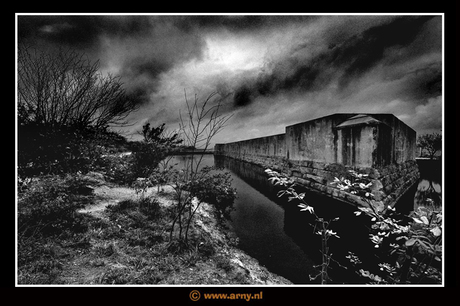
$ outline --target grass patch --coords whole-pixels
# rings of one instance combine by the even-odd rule
[[[46,176],[38,180],[34,181],[23,187],[22,191],[19,195],[18,206],[18,233],[21,237],[28,238],[35,235],[50,236],[54,236],[64,234],[68,231],[77,232],[82,232],[86,230],[85,223],[82,216],[76,213],[77,209],[82,207],[93,199],[90,193],[91,188],[86,186],[87,181],[80,177],[67,175],[63,177],[57,176]]]
[[[70,192],[72,186],[66,179],[53,177],[28,188],[18,203],[21,229],[19,237],[18,256],[18,284],[25,284],[147,284],[193,282],[198,264],[211,259],[215,254],[215,246],[210,238],[192,226],[189,245],[180,247],[168,241],[168,231],[171,221],[171,215],[168,208],[162,207],[156,198],[148,197],[121,201],[117,204],[108,206],[104,212],[105,218],[98,218],[75,212],[91,199],[87,195],[83,198],[75,192]]]
[[[89,244],[86,234],[88,227],[88,216],[77,213],[76,210],[92,200],[91,189],[86,186],[87,181],[79,176],[53,176],[45,176],[22,185],[19,192],[18,209],[18,283],[35,284],[46,284],[57,283],[59,275],[68,257],[79,250],[88,248]]]
[[[169,231],[173,216],[170,205],[164,204],[171,201],[171,194],[161,194],[162,201],[153,196],[137,197],[107,206],[101,217],[75,212],[79,208],[98,199],[93,195],[79,193],[76,185],[86,186],[87,182],[66,177],[50,177],[30,184],[23,190],[18,203],[20,229],[18,239],[18,284],[25,284],[234,284],[251,283],[246,274],[233,267],[231,261],[221,252],[222,242],[218,242],[199,226],[192,222],[187,245],[178,240],[169,241]]]

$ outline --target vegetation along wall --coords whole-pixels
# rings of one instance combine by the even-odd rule
[[[284,173],[293,178],[301,185],[307,188],[344,201],[355,204],[363,204],[360,198],[340,190],[330,183],[337,177],[345,176],[348,170],[352,169],[362,173],[368,174],[373,183],[372,187],[375,200],[382,205],[392,205],[418,180],[419,174],[415,160],[416,142],[416,132],[392,114],[373,114],[339,113],[292,125],[286,127],[286,133],[282,134],[223,144],[216,144],[214,154],[228,157],[252,163]]]

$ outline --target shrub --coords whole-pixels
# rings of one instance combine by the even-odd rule
[[[186,185],[185,189],[190,192],[192,196],[196,196],[200,201],[212,204],[216,207],[221,215],[227,217],[229,216],[230,209],[236,197],[236,189],[231,186],[231,175],[227,172],[210,173],[214,169],[211,167],[205,167],[200,171],[202,172],[196,179],[191,181]]]
[[[335,263],[336,262],[332,257],[328,241],[331,237],[340,238],[336,232],[332,231],[329,227],[332,222],[339,220],[339,217],[329,220],[327,220],[322,217],[317,215],[313,207],[308,204],[305,200],[305,193],[298,193],[296,190],[296,184],[292,179],[270,169],[266,169],[265,172],[269,175],[269,179],[275,186],[279,186],[281,189],[278,193],[278,197],[287,196],[289,202],[294,200],[297,202],[301,212],[309,212],[313,219],[310,224],[313,227],[315,234],[321,236],[321,248],[320,250],[322,263],[314,267],[317,268],[321,268],[317,275],[313,276],[309,275],[310,280],[314,280],[319,277],[321,281],[321,284],[325,284],[331,280],[329,276],[330,263],[332,259]]]
[[[87,247],[90,243],[79,239],[84,236],[89,224],[87,216],[77,213],[76,210],[81,207],[93,197],[89,193],[90,189],[86,187],[86,181],[80,176],[73,177],[45,176],[39,179],[35,179],[23,184],[23,188],[20,191],[17,205],[18,213],[18,255],[18,283],[38,284],[42,283],[46,284],[55,283],[62,268],[60,257],[68,255],[68,251],[62,247],[64,240],[75,241],[80,240],[76,243],[72,243],[72,247]]]
[[[178,133],[173,133],[167,134],[165,128],[165,123],[157,127],[150,127],[149,122],[143,126],[142,134],[144,138],[143,141],[132,143],[133,152],[132,169],[136,179],[138,177],[146,178],[150,177],[156,170],[160,162],[173,152],[178,145],[183,141],[178,138]]]
[[[110,164],[103,156],[110,152],[116,151],[115,147],[121,146],[126,142],[123,137],[107,130],[90,127],[83,128],[81,127],[61,125],[49,125],[34,123],[18,125],[18,176],[27,177],[46,174],[59,174],[80,172],[85,173],[91,170],[98,169],[103,169]]]
[[[369,230],[369,238],[374,245],[374,256],[379,259],[378,267],[369,268],[356,255],[351,253],[348,258],[357,269],[357,273],[371,283],[397,284],[404,283],[419,283],[423,282],[432,283],[441,283],[441,277],[440,264],[442,260],[442,213],[439,209],[420,207],[408,216],[399,213],[392,207],[382,207],[376,203],[368,189],[371,185],[366,175],[350,171],[351,179],[336,179],[339,188],[348,192],[360,195],[367,203],[367,207],[358,207],[355,216],[367,216],[371,222],[371,226]]]
[[[383,207],[382,203],[374,200],[371,190],[372,183],[366,174],[361,174],[349,169],[347,177],[335,178],[333,183],[341,190],[361,197],[366,206],[358,206],[358,210],[353,213],[357,216],[365,216],[369,219],[364,221],[369,224],[369,238],[374,247],[364,250],[372,254],[355,254],[351,252],[346,257],[354,268],[356,272],[366,283],[379,284],[432,283],[441,283],[442,241],[442,212],[432,206],[419,208],[408,216],[398,213],[393,207]],[[315,222],[320,224],[318,234],[323,237],[321,254],[323,254],[321,280],[328,280],[328,273],[330,257],[328,252],[329,248],[327,242],[328,238],[333,236],[339,237],[340,233],[336,233],[327,228],[330,222],[316,216],[313,208],[304,201],[305,194],[296,192],[293,180],[267,168],[266,172],[270,176],[269,180],[281,187],[278,196],[287,195],[290,201],[295,200],[302,211],[308,211],[315,216]],[[366,255],[366,260],[362,259],[359,255]]]
[[[178,236],[178,240],[182,240],[186,246],[187,245],[189,229],[193,218],[195,214],[203,202],[214,204],[219,212],[219,216],[228,216],[236,195],[236,189],[231,187],[231,177],[229,173],[216,172],[212,174],[213,167],[203,167],[201,170],[195,171],[188,169],[176,170],[170,171],[170,183],[174,190],[176,198],[175,208],[175,213],[170,232],[170,239],[172,240],[174,234],[176,223],[179,227]]]
[[[18,236],[28,237],[32,235],[42,235],[47,236],[59,234],[69,229],[76,231],[82,231],[87,228],[83,221],[83,217],[76,213],[77,209],[83,207],[84,203],[88,200],[86,196],[81,195],[82,191],[86,192],[85,181],[78,177],[71,177],[69,176],[62,178],[58,176],[46,176],[37,181],[31,183],[18,201]]]
[[[110,155],[104,157],[104,165],[105,163],[104,171],[106,179],[111,182],[122,185],[130,185],[136,179],[136,175],[132,170],[133,157],[130,155]]]

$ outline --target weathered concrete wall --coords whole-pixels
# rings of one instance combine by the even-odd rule
[[[224,144],[216,144],[215,149],[215,154],[229,157],[256,164],[282,172],[293,178],[301,185],[307,188],[350,203],[364,204],[358,197],[342,191],[330,184],[337,177],[346,176],[347,172],[352,169],[362,173],[368,174],[373,184],[373,192],[375,199],[383,205],[393,205],[418,179],[419,175],[417,165],[415,161],[415,131],[391,114],[336,114],[285,127],[287,133],[277,135]]]
[[[337,146],[336,153],[337,151],[336,159],[337,163],[347,165],[354,165],[360,167],[373,166],[376,153],[375,153],[378,149],[378,141],[376,138],[376,128],[371,126],[364,126],[362,127],[354,127],[347,129],[343,129],[337,130]]]
[[[378,167],[385,166],[391,163],[392,139],[391,128],[383,122],[378,120],[371,116],[355,116],[336,127],[337,133],[337,163],[351,166],[364,167]]]
[[[221,155],[258,164],[263,164],[272,166],[281,163],[284,158],[285,160],[286,152],[286,147],[285,134],[280,134],[271,136],[257,138],[241,141],[223,144],[216,144],[214,150],[216,155]]]
[[[392,114],[372,114],[372,116],[381,121],[387,124],[391,129],[391,140],[392,140],[390,153],[391,155],[391,163],[401,163],[410,160],[415,160],[416,154],[416,132],[411,128]]]
[[[391,165],[378,169],[367,167],[353,167],[336,164],[328,164],[300,161],[290,163],[290,167],[276,169],[294,178],[299,184],[308,188],[351,203],[360,204],[364,203],[359,197],[342,191],[335,187],[335,185],[331,185],[335,177],[346,177],[348,170],[352,169],[360,173],[368,174],[372,184],[372,192],[376,201],[380,201],[382,205],[393,205],[404,193],[408,189],[418,180],[419,176],[418,168],[415,161],[409,161],[396,165]]]
[[[348,114],[336,114],[286,127],[286,158],[293,160],[311,160],[316,162],[335,163],[364,167],[375,167],[388,165],[394,163],[402,163],[406,161],[415,159],[416,139],[416,132],[391,114],[363,114],[375,119],[341,128],[336,128],[342,123],[349,119],[361,115],[354,113]],[[344,140],[348,140],[348,145]]]
[[[353,115],[354,114],[336,114],[317,119],[289,126],[286,127],[286,146],[288,155],[287,158],[291,160],[309,160],[317,162],[334,163],[337,159],[335,147],[337,139],[337,135],[334,130],[335,125],[336,126]]]

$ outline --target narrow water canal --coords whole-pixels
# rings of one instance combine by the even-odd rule
[[[315,275],[314,265],[315,256],[319,251],[314,246],[318,243],[315,239],[312,228],[308,226],[305,213],[300,213],[295,205],[287,205],[278,199],[262,168],[254,165],[228,158],[204,155],[200,166],[216,166],[229,171],[233,179],[232,184],[237,190],[237,195],[229,224],[231,228],[239,238],[239,247],[251,256],[255,258],[270,271],[286,278],[296,284],[308,284],[312,283],[308,275]],[[347,250],[354,247],[361,247],[361,245],[350,245],[350,241],[360,241],[367,240],[366,231],[360,229],[358,224],[353,221],[352,207],[346,207],[341,203],[318,197],[312,193],[309,198],[314,202],[323,204],[314,209],[334,210],[337,215],[349,215],[348,219],[344,218],[337,223],[345,237],[337,241],[339,249],[341,243],[347,243]],[[433,176],[432,173],[441,170],[432,168],[420,167],[421,177],[419,183],[414,186],[398,204],[406,210],[423,202],[426,197],[441,199],[441,187],[440,176]],[[180,169],[188,159],[199,156],[175,156],[169,164],[176,164]],[[344,228],[348,229],[354,236],[347,238]],[[363,232],[362,237],[355,237],[357,232]],[[336,256],[345,256],[345,254],[337,254]]]

